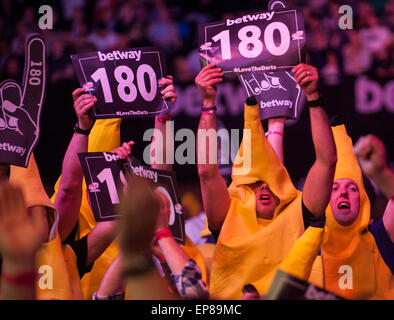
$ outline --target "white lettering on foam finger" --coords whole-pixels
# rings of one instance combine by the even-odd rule
[[[20,156],[24,156],[25,152],[26,152],[26,148],[21,147],[19,146],[13,145],[9,143],[3,142],[5,143],[0,143],[0,150],[12,152],[19,154]]]

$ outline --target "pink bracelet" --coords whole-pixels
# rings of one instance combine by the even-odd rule
[[[171,115],[169,114],[167,115],[161,116],[157,116],[156,119],[161,123],[165,123],[167,121],[171,120]]]
[[[276,134],[283,137],[283,133],[279,131],[273,131],[271,130],[265,133],[266,138],[267,137],[271,134]]]
[[[160,240],[164,238],[172,237],[172,231],[171,233],[170,229],[164,229],[162,230],[161,230],[155,233],[155,236],[157,240]]]
[[[12,275],[8,275],[4,273],[3,272],[1,277],[2,281],[15,285],[29,285],[34,284],[37,274],[34,272],[27,272],[25,273],[18,274]]]
[[[215,113],[215,110],[210,110],[206,111],[202,111],[202,114],[206,115],[207,114],[211,114]]]

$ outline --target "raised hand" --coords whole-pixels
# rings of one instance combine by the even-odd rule
[[[170,75],[169,75],[165,78],[159,79],[158,82],[159,86],[161,86],[165,88],[160,92],[163,98],[163,99],[167,100],[170,99],[172,103],[175,103],[177,97],[173,83],[173,77]]]
[[[223,81],[222,76],[223,78],[222,68],[216,68],[216,65],[213,63],[211,63],[200,70],[199,74],[196,77],[195,82],[200,92],[202,99],[203,105],[207,107],[215,105],[215,101],[217,93],[217,84]]]
[[[111,151],[111,152],[116,154],[122,159],[126,159],[131,153],[131,149],[134,144],[134,143],[131,139],[129,142],[125,142],[119,147]]]
[[[354,150],[359,160],[362,169],[365,174],[371,177],[383,170],[387,166],[386,159],[386,151],[383,142],[374,135],[370,134],[360,138],[354,146]]]
[[[39,121],[44,97],[46,81],[45,44],[42,38],[36,34],[32,34],[27,40],[25,56],[25,67],[22,87],[16,82],[12,80],[5,80],[0,85],[1,108],[0,109],[0,132],[3,142],[7,144],[7,149],[0,152],[0,161],[26,167],[28,163],[29,157],[38,140],[39,130]]]
[[[97,98],[90,94],[82,94],[85,90],[82,88],[78,88],[72,92],[74,103],[74,107],[78,120],[79,127],[83,130],[89,130],[93,125],[94,120],[90,118],[89,113],[95,102],[97,102]]]
[[[157,195],[152,190],[148,183],[144,179],[134,176],[132,176],[128,181],[129,188],[122,199],[118,210],[120,215],[119,223],[120,233],[120,245],[126,261],[134,256],[151,250],[151,244],[155,231],[157,218],[160,208],[160,201]]]
[[[318,83],[319,79],[318,70],[314,67],[308,64],[300,63],[291,70],[295,74],[295,78],[297,82],[306,95],[307,99],[310,101],[319,98],[318,87]]]
[[[22,267],[27,264],[28,266],[34,259],[36,253],[43,241],[42,235],[45,231],[45,222],[42,215],[37,214],[29,216],[27,209],[26,209],[21,189],[8,184],[0,185],[0,249],[3,260],[8,266],[12,265],[16,268]]]
[[[170,202],[166,195],[165,195],[161,192],[157,190],[155,190],[155,192],[158,196],[160,200],[160,209],[158,215],[156,226],[156,232],[161,230],[168,229],[169,225],[169,219],[171,211],[170,206]]]

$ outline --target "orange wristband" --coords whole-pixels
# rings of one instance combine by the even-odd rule
[[[157,240],[159,240],[165,238],[172,237],[172,231],[171,233],[170,229],[164,229],[162,230],[161,230],[155,233],[155,236]]]

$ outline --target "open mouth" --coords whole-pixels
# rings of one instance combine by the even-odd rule
[[[271,202],[272,198],[269,194],[261,194],[259,198],[260,201],[264,204],[264,203],[268,203]]]
[[[346,201],[341,201],[340,203],[339,201],[338,208],[339,209],[346,210],[350,209],[350,203]]]

